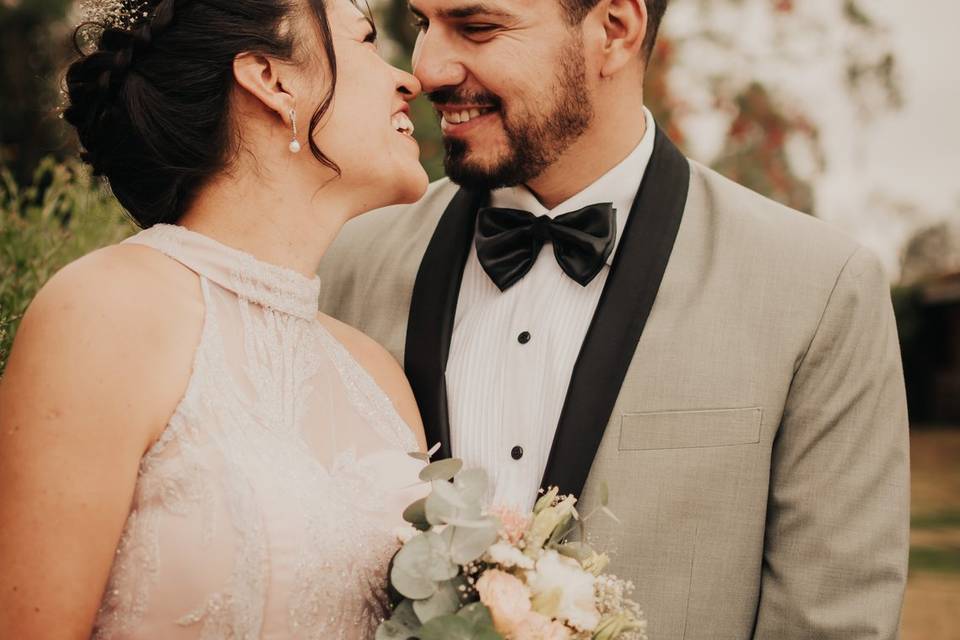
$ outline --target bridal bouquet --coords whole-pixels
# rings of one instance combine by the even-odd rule
[[[404,518],[411,526],[398,533],[403,545],[394,557],[390,569],[390,589],[396,606],[377,631],[375,640],[645,640],[645,624],[637,604],[627,598],[634,585],[602,572],[610,559],[582,542],[568,540],[571,533],[584,525],[573,496],[560,496],[555,488],[541,496],[530,514],[504,508],[483,509],[482,501],[487,485],[486,473],[479,469],[462,470],[461,460],[449,459],[429,464],[421,471],[421,480],[431,483],[431,494],[406,508]],[[611,516],[604,488],[600,509]]]

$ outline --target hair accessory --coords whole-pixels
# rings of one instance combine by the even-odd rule
[[[114,28],[124,30],[131,30],[150,16],[151,1],[147,0],[80,0],[79,9],[82,23],[94,23],[107,28]]]
[[[301,145],[297,138],[296,112],[291,108],[289,114],[292,126],[293,138],[289,145],[290,152],[296,154],[301,150]]]

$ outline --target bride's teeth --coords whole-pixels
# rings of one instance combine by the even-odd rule
[[[403,113],[398,113],[392,117],[392,124],[394,129],[402,133],[412,135],[414,129],[414,125],[407,115]]]

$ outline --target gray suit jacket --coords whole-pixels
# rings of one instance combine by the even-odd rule
[[[606,325],[595,319],[577,367],[622,359],[624,369],[609,380],[583,381],[563,409],[579,417],[560,428],[547,476],[579,492],[584,513],[596,503],[602,481],[610,485],[611,507],[623,524],[597,517],[588,528],[597,546],[613,555],[612,572],[634,580],[652,640],[708,639],[896,638],[906,577],[909,533],[909,473],[907,416],[899,351],[887,280],[877,259],[854,242],[815,219],[780,206],[671,151],[683,160],[683,177],[674,183],[649,168],[640,192],[647,191],[646,212],[633,211],[604,295]],[[453,238],[448,229],[452,209],[470,210],[455,185],[441,179],[417,205],[392,207],[367,214],[349,223],[323,260],[321,308],[376,338],[407,366],[431,437],[442,433],[432,422],[445,420],[442,371],[459,279],[463,251],[448,251],[448,244],[462,244],[472,228]],[[630,248],[666,217],[674,206],[679,228],[663,252],[663,282],[656,278],[657,265]],[[649,318],[643,304],[620,306],[616,297],[639,297],[651,289]],[[660,135],[651,165],[674,148]],[[613,383],[608,405],[588,399]],[[409,340],[421,353],[404,353]]]

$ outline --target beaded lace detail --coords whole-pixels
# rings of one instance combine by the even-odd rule
[[[373,379],[316,318],[320,281],[267,263],[181,227],[160,224],[126,241],[159,249],[199,275],[207,312],[188,387],[165,431],[141,461],[135,495],[96,623],[94,638],[196,639],[315,638],[347,640],[371,638],[386,611],[386,570],[397,545],[393,531],[405,506],[426,490],[416,483],[420,463],[405,454],[416,448],[416,439]]]

